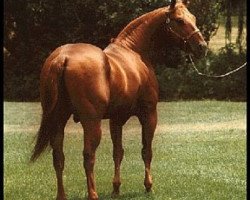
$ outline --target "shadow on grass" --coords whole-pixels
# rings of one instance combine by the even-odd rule
[[[104,193],[100,193],[98,194],[99,198],[99,200],[120,200],[137,199],[151,199],[151,200],[155,199],[153,193],[134,192],[128,192],[130,193],[122,194],[118,197],[116,198],[111,198],[111,194]],[[87,200],[87,197],[83,197],[73,196],[71,197],[66,198],[69,200]]]

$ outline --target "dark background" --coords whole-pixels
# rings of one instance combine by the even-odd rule
[[[47,56],[57,47],[67,43],[73,43],[80,42],[91,43],[104,49],[109,44],[111,37],[116,37],[120,30],[133,19],[145,13],[157,8],[168,5],[166,0],[130,0],[110,0],[108,1],[100,0],[4,0],[4,101],[39,101],[39,76],[42,65]],[[246,101],[246,72],[245,68],[230,76],[222,79],[215,79],[198,76],[194,70],[186,63],[183,54],[180,50],[166,46],[166,48],[161,48],[159,52],[152,57],[157,58],[155,62],[156,72],[160,87],[160,99],[165,101],[180,100],[191,100],[210,99],[240,101]],[[197,67],[202,71],[207,73],[222,74],[243,64],[246,60],[246,42],[243,38],[243,27],[245,26],[246,4],[246,0],[192,0],[188,9],[197,17],[197,24],[208,43],[216,32],[218,25],[218,21],[222,19],[225,27],[225,46],[221,47],[218,52],[209,51],[208,56],[204,59],[197,62]],[[232,18],[236,19],[238,32],[237,41],[232,41],[231,37],[232,23]]]

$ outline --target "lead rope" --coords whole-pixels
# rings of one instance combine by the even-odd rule
[[[239,67],[224,74],[220,75],[212,75],[201,73],[197,68],[194,63],[190,54],[188,56],[188,61],[190,61],[193,67],[198,74],[199,75],[209,77],[217,78],[221,78],[229,75],[238,71],[242,68],[246,66],[247,64],[247,62],[246,62],[242,65]]]

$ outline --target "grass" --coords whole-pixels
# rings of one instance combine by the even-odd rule
[[[154,140],[153,147],[154,158],[152,163],[153,185],[154,193],[145,195],[143,185],[144,167],[141,157],[141,141],[140,126],[137,119],[133,117],[125,126],[123,140],[125,151],[125,156],[121,167],[122,182],[120,199],[152,199],[156,200],[177,199],[207,199],[211,200],[246,199],[246,104],[237,102],[200,101],[172,102],[158,104],[158,115],[159,120]],[[20,103],[4,102],[4,199],[9,200],[21,199],[28,200],[38,200],[55,199],[56,189],[56,182],[51,153],[43,155],[35,164],[29,164],[29,159],[33,145],[33,138],[39,126],[41,111],[39,103]],[[74,124],[71,118],[66,128],[65,146],[64,144],[66,158],[64,176],[64,181],[68,199],[73,200],[86,199],[86,179],[82,164],[82,130],[80,124]],[[102,124],[103,135],[101,143],[98,149],[95,170],[98,194],[101,200],[110,199],[110,194],[112,190],[113,163],[112,158],[112,146],[108,128],[108,121],[104,120]]]

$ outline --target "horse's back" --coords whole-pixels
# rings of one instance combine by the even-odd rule
[[[66,59],[67,57],[68,65],[69,66],[76,65],[80,63],[93,61],[91,62],[94,63],[94,61],[102,62],[105,60],[105,56],[101,49],[100,48],[90,44],[82,43],[77,43],[73,44],[66,44],[61,46],[57,48],[49,55],[44,64],[42,71],[48,68],[50,68],[54,65],[58,65],[58,61],[59,62]]]
[[[98,56],[102,57],[103,55],[102,49],[101,49],[98,47],[91,44],[83,43],[77,43],[73,44],[66,44],[59,47],[54,50],[47,59],[48,60],[52,60],[60,56],[66,56],[70,58],[70,59],[81,60],[85,57],[82,56],[89,56],[89,58],[93,58],[97,56]]]

